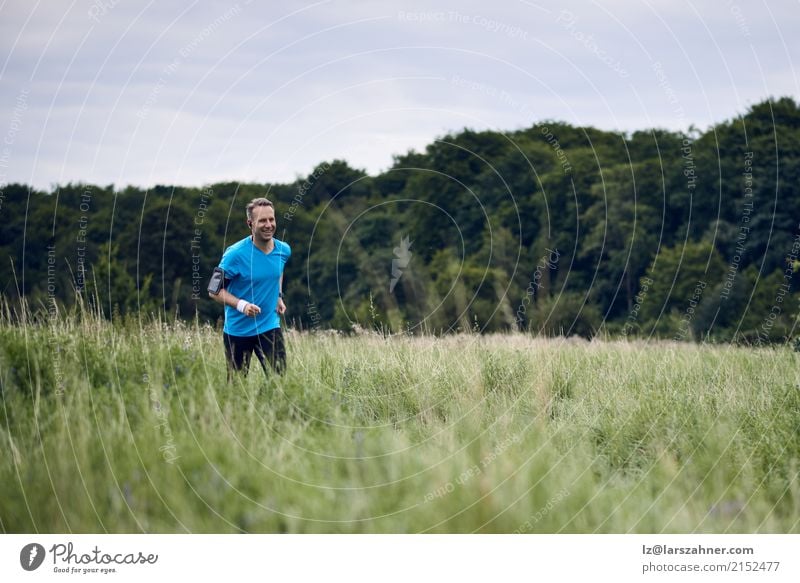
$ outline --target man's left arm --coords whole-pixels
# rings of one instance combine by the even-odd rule
[[[283,264],[281,270],[281,275],[279,279],[279,291],[276,311],[279,315],[283,315],[286,311],[286,307],[283,296],[284,285],[283,285],[285,265],[291,256],[291,247],[287,244],[285,244],[285,255],[282,256],[283,260]]]
[[[286,311],[286,306],[283,299],[283,273],[279,280],[279,290],[277,306],[276,310],[279,315],[283,315]]]

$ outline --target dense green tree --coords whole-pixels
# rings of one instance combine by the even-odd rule
[[[53,299],[69,308],[78,292],[109,315],[144,310],[218,323],[221,308],[203,296],[207,279],[226,248],[247,235],[243,208],[250,199],[263,195],[275,202],[279,237],[292,244],[293,256],[284,275],[288,323],[305,329],[369,327],[385,331],[444,332],[459,330],[499,331],[520,328],[542,333],[593,335],[597,330],[715,341],[782,342],[797,334],[798,297],[795,267],[800,260],[800,109],[794,99],[784,98],[757,103],[742,115],[701,132],[689,127],[684,133],[645,129],[626,135],[549,120],[512,132],[466,130],[442,136],[422,150],[395,156],[389,169],[373,177],[341,160],[320,163],[307,175],[287,184],[225,182],[196,188],[160,185],[147,189],[66,183],[44,193],[17,183],[0,188],[0,273],[4,298],[17,301],[24,297],[34,309],[47,309]]]
[[[654,259],[653,264],[649,267],[642,283],[648,285],[648,294],[641,306],[641,318],[656,332],[663,335],[674,335],[679,339],[684,339],[689,333],[689,325],[695,319],[698,307],[706,300],[709,294],[722,280],[726,266],[716,249],[708,242],[687,242],[685,245],[661,249]]]

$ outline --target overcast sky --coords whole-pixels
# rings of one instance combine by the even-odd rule
[[[25,182],[47,190],[57,183],[82,181],[116,186],[167,184],[200,185],[218,181],[289,182],[324,160],[341,158],[374,174],[390,166],[394,154],[422,148],[435,138],[463,128],[513,130],[551,119],[621,131],[659,127],[686,129],[691,123],[701,128],[734,117],[768,96],[800,96],[795,63],[800,62],[800,0],[652,0],[588,2],[484,1],[419,1],[219,2],[204,0],[190,2],[113,0],[37,1],[7,0],[0,5],[0,133],[0,183]]]

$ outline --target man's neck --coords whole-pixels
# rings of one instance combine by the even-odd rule
[[[270,253],[274,248],[274,239],[270,238],[266,243],[262,243],[256,242],[255,237],[251,235],[251,240],[256,247],[266,254]]]

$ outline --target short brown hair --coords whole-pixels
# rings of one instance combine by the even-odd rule
[[[253,216],[253,209],[256,207],[271,207],[274,209],[273,203],[269,200],[265,198],[261,197],[262,198],[255,198],[249,202],[246,208],[246,213],[248,220],[252,220]]]

